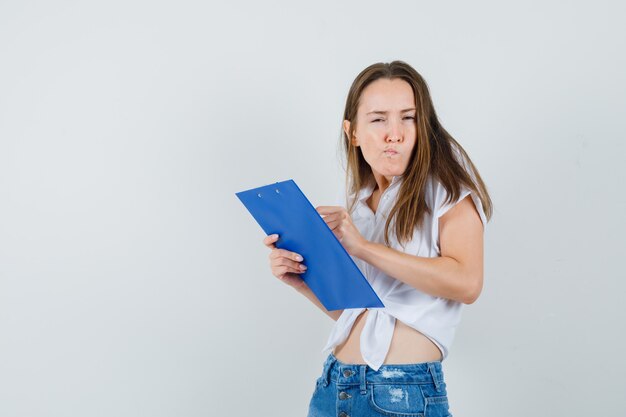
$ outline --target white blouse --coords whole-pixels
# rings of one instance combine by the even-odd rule
[[[360,339],[360,349],[364,360],[372,369],[377,370],[383,364],[390,346],[396,319],[417,330],[434,342],[442,353],[442,360],[446,358],[460,319],[463,303],[456,301],[426,294],[388,275],[357,257],[351,257],[367,279],[385,306],[384,308],[371,308],[362,331]],[[425,199],[433,214],[425,214],[422,230],[416,228],[411,240],[405,243],[404,249],[398,242],[394,232],[394,221],[391,222],[389,232],[390,245],[394,249],[422,257],[435,257],[440,256],[438,229],[440,217],[469,194],[477,209],[484,226],[487,222],[481,202],[476,194],[462,185],[460,198],[455,202],[443,204],[447,196],[447,192],[441,183],[430,176],[425,185]],[[375,214],[366,203],[375,186],[371,185],[359,191],[358,200],[351,216],[353,222],[365,239],[384,244],[384,228],[387,217],[396,199],[402,180],[402,176],[394,176],[389,187],[383,192]],[[321,351],[327,354],[346,340],[355,321],[366,308],[353,308],[344,310],[332,329],[326,345]]]

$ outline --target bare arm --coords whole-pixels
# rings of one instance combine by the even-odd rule
[[[477,299],[482,289],[483,281],[483,230],[482,223],[470,196],[468,196],[440,218],[440,236],[441,256],[432,258],[410,255],[374,242],[365,241],[355,255],[389,275],[425,293],[470,304]]]
[[[307,285],[303,285],[298,287],[294,287],[299,293],[303,295],[307,298],[321,310],[331,318],[336,322],[343,312],[343,310],[336,310],[330,311],[325,308],[318,298]]]

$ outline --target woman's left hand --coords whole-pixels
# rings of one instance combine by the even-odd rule
[[[351,217],[346,209],[341,206],[318,206],[315,210],[321,215],[328,226],[333,232],[342,245],[351,256],[356,256],[367,242],[353,223]]]

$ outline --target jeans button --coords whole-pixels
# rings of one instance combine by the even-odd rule
[[[340,412],[339,415],[339,417],[349,417],[347,413],[343,412]]]
[[[350,377],[352,375],[352,371],[348,369],[345,369],[343,372],[344,377]]]
[[[345,392],[340,392],[339,397],[342,401],[343,400],[350,398],[351,396]]]

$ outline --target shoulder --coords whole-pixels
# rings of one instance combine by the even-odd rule
[[[486,226],[487,222],[482,203],[477,193],[466,186],[460,183],[460,194],[455,198],[452,195],[438,179],[432,178],[432,184],[431,197],[432,203],[431,207],[433,211],[433,217],[439,219],[447,213],[454,207],[458,205],[463,201],[472,202],[484,226]],[[469,196],[468,200],[465,199]]]

